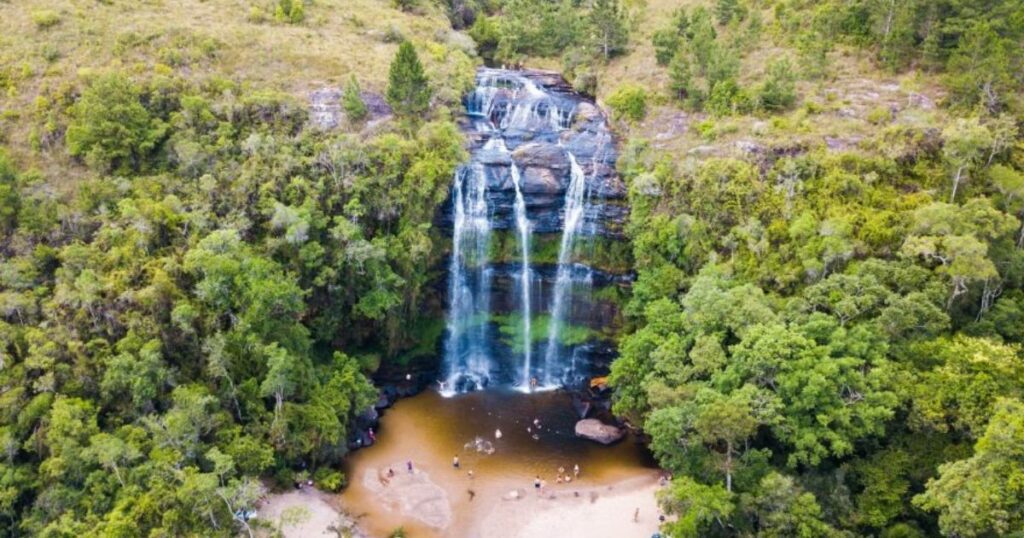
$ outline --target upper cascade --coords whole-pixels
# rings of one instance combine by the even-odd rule
[[[616,277],[601,276],[580,259],[587,242],[599,237],[614,241],[621,239],[625,215],[625,187],[615,171],[616,152],[613,136],[601,111],[591,102],[573,92],[560,76],[553,72],[482,69],[478,71],[476,88],[464,98],[466,113],[461,125],[470,142],[471,159],[455,175],[449,210],[442,215],[442,225],[451,230],[452,244],[449,266],[447,327],[441,392],[454,393],[497,385],[512,385],[526,391],[575,384],[586,374],[586,355],[602,347],[581,334],[591,334],[579,324],[590,325],[595,334],[610,324],[608,308],[593,308],[591,292],[595,282],[614,282]],[[544,247],[558,250],[541,257],[533,252]]]

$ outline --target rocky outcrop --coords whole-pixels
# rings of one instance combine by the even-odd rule
[[[511,229],[515,227],[513,211],[515,192],[511,169],[513,163],[518,167],[522,181],[522,189],[533,229],[536,233],[556,233],[562,229],[564,195],[571,181],[570,152],[574,155],[585,176],[592,207],[584,227],[585,233],[623,239],[628,213],[624,202],[628,191],[615,169],[617,155],[614,138],[600,109],[573,91],[558,73],[546,71],[521,71],[502,79],[502,71],[481,71],[481,85],[465,99],[470,114],[462,123],[473,157],[472,166],[482,167],[488,178],[488,200],[495,229]],[[523,78],[531,81],[547,94],[545,99],[537,101],[532,93],[517,86]],[[495,125],[501,127],[503,141],[508,147],[488,147]],[[452,207],[450,203],[439,217],[439,225],[447,230],[452,226]]]
[[[622,439],[625,435],[625,430],[612,425],[604,424],[599,420],[591,418],[587,418],[577,422],[575,426],[575,433],[577,436],[601,443],[606,445],[614,443]]]

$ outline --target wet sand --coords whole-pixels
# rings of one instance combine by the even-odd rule
[[[568,394],[553,392],[528,395],[494,390],[444,398],[432,390],[399,402],[384,414],[375,446],[352,453],[346,471],[350,484],[338,501],[371,536],[385,536],[400,526],[417,538],[452,537],[531,537],[555,535],[571,537],[628,536],[648,537],[657,529],[657,514],[653,493],[657,486],[657,471],[645,449],[629,437],[609,447],[575,437],[573,430],[576,418]],[[574,463],[581,467],[580,478],[560,485],[555,479],[560,466],[571,476]],[[541,496],[533,485],[535,475],[546,483]],[[454,469],[451,458],[458,453],[461,468]],[[635,509],[640,508],[639,524],[632,521]],[[405,466],[412,459],[415,471],[409,474]],[[502,431],[501,439],[494,438],[496,428]],[[533,425],[534,418],[540,421],[540,429]],[[388,468],[396,474],[388,479]]]

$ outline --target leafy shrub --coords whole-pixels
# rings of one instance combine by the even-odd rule
[[[279,22],[295,24],[301,23],[305,17],[303,0],[278,0],[275,10],[275,19]]]
[[[646,90],[641,86],[634,84],[625,84],[616,89],[607,99],[607,104],[612,108],[613,116],[617,119],[625,119],[631,121],[639,121],[645,117],[647,109],[647,97]]]
[[[71,109],[71,118],[66,135],[68,150],[72,155],[84,157],[89,165],[102,170],[119,170],[140,169],[144,166],[146,159],[164,139],[168,126],[158,118],[154,118],[140,101],[140,89],[130,80],[121,73],[109,73],[94,80]]]
[[[392,0],[392,4],[395,8],[400,10],[404,12],[408,12],[414,9],[418,5],[418,0]]]
[[[31,12],[31,18],[37,29],[44,30],[52,27],[60,23],[61,19],[60,15],[56,11],[47,9],[45,10],[36,10]]]
[[[468,32],[475,42],[480,57],[488,64],[492,63],[497,49],[500,37],[498,26],[491,17],[479,15]]]
[[[574,90],[581,94],[591,96],[596,95],[598,83],[597,77],[592,71],[588,70],[582,70],[577,73],[572,82]]]
[[[314,482],[319,489],[334,492],[340,491],[346,484],[346,478],[344,473],[324,467],[316,470],[313,477]]]
[[[386,43],[400,43],[406,40],[400,28],[393,24],[392,23],[385,31],[382,37],[382,41]]]
[[[877,106],[868,113],[867,119],[871,124],[879,125],[890,122],[892,118],[891,110],[885,106]]]

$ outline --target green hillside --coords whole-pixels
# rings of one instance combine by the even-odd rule
[[[481,64],[553,68],[609,112],[620,139],[619,171],[628,184],[634,282],[611,379],[615,413],[644,433],[659,464],[674,476],[658,501],[668,517],[662,531],[670,537],[1020,536],[1024,527],[1024,169],[1024,3],[1018,0],[713,0],[0,0],[0,536],[234,536],[254,530],[241,513],[266,491],[311,477],[327,491],[345,487],[342,466],[355,419],[378,398],[370,378],[379,371],[416,371],[435,348],[441,308],[434,288],[450,240],[433,229],[434,217],[466,152],[455,118]],[[321,125],[324,104],[336,126]]]

